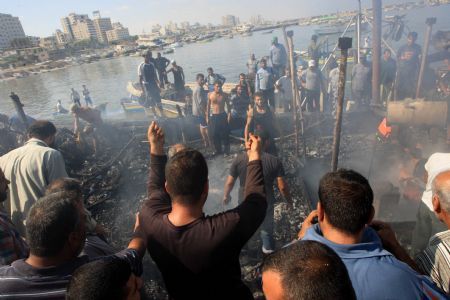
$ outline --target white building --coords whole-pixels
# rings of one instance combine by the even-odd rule
[[[22,26],[20,21],[18,17],[13,17],[12,15],[0,13],[0,49],[4,49],[9,47],[11,42],[15,39],[25,38],[26,37]]]
[[[128,28],[123,27],[121,23],[117,22],[112,24],[113,28],[112,30],[106,31],[107,41],[110,42],[124,40],[128,39],[130,37]]]

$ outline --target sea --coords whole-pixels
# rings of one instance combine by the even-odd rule
[[[0,113],[11,115],[15,112],[9,96],[11,90],[20,96],[27,114],[37,119],[54,119],[53,114],[57,100],[61,100],[64,107],[70,107],[70,94],[72,86],[81,93],[83,83],[87,85],[95,104],[108,102],[107,111],[110,116],[118,116],[122,114],[119,100],[128,96],[126,88],[128,81],[138,81],[137,69],[139,64],[143,61],[142,57],[127,57],[123,56],[39,74],[23,78],[0,81]],[[237,82],[240,73],[246,72],[246,61],[253,52],[258,59],[268,55],[272,37],[277,36],[280,42],[284,43],[282,29],[276,29],[268,35],[265,31],[254,32],[252,36],[245,36],[235,35],[232,39],[224,38],[217,39],[210,42],[189,44],[175,49],[175,53],[163,55],[171,60],[176,60],[178,65],[183,67],[187,82],[195,81],[196,73],[206,73],[208,67],[214,68],[215,72],[221,74],[226,77],[228,82]],[[398,12],[388,12],[387,15],[405,14],[407,30],[419,32],[418,42],[422,44],[426,27],[425,20],[429,17],[437,17],[437,22],[433,28],[433,32],[440,30],[450,30],[450,5],[437,6]],[[291,26],[286,29],[294,32],[294,45],[296,50],[306,50],[312,35],[317,26],[309,26],[305,27]],[[330,51],[334,46],[338,37],[330,37],[328,41]],[[405,40],[391,44],[396,50]],[[371,33],[367,32],[362,34],[362,40]],[[173,81],[172,75],[169,73],[169,80]]]

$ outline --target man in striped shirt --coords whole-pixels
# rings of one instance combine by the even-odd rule
[[[27,239],[30,249],[30,256],[26,259],[20,259],[7,266],[0,268],[0,298],[11,299],[65,299],[66,287],[74,271],[79,267],[89,262],[88,256],[78,256],[83,248],[86,234],[85,221],[86,216],[83,207],[77,204],[72,193],[60,192],[45,196],[35,203],[31,209],[26,223]],[[141,259],[145,252],[146,244],[145,240],[140,237],[139,224],[137,219],[134,236],[127,249],[110,256],[99,258],[107,260],[114,259],[121,259],[129,263],[134,274],[140,276],[142,272],[142,264]]]
[[[428,275],[432,278],[434,282],[448,294],[450,294],[450,171],[442,172],[433,180],[433,193],[432,202],[434,211],[439,220],[447,225],[448,230],[436,234],[430,238],[427,248],[416,257],[416,261],[419,267]]]

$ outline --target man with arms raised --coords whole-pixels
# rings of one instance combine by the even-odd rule
[[[205,216],[203,212],[209,189],[207,164],[201,153],[195,150],[186,149],[176,153],[168,162],[164,150],[164,132],[154,121],[147,132],[150,144],[151,159],[148,189],[148,199],[143,204],[140,215],[141,226],[147,238],[149,252],[161,272],[171,299],[253,299],[251,292],[242,282],[239,255],[241,250],[263,221],[267,206],[264,188],[264,180],[261,161],[261,143],[258,137],[251,135],[247,144],[249,160],[246,179],[245,200],[236,208],[217,215]]]

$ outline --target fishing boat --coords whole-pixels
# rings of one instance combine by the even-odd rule
[[[168,46],[171,48],[178,48],[183,46],[182,43],[176,42],[171,44]]]

